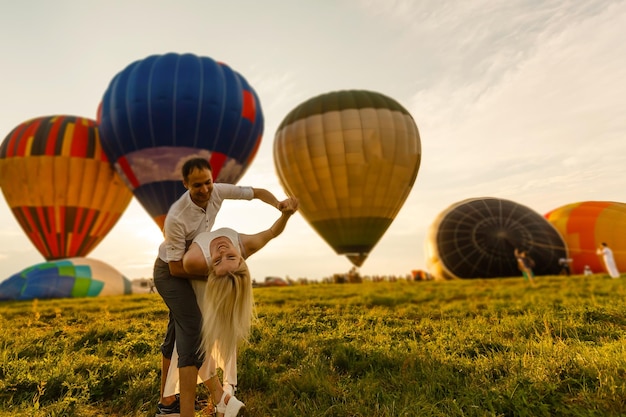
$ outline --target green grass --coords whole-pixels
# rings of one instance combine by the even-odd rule
[[[438,282],[412,282],[311,285],[255,289],[259,319],[254,325],[250,343],[240,348],[238,397],[248,405],[248,416],[626,416],[626,281],[595,277],[539,277],[535,288],[520,279],[508,279]],[[99,298],[0,303],[0,416],[154,416],[160,379],[160,346],[168,313],[158,294]],[[199,397],[207,397],[206,389],[198,387]]]

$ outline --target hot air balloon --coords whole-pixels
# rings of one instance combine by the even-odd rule
[[[46,260],[85,256],[90,253],[114,226],[130,202],[132,195],[124,183],[112,168],[100,146],[99,131],[95,121],[82,117],[58,115],[31,119],[21,124],[11,131],[0,146],[0,182],[2,191],[14,215],[30,240]]]
[[[415,181],[421,161],[421,143],[417,127],[411,115],[395,100],[377,92],[357,90],[330,92],[310,99],[297,106],[285,117],[276,132],[274,146],[274,160],[278,176],[287,194],[299,197],[301,214],[321,236],[337,253],[346,255],[355,266],[361,266],[400,210]]]
[[[559,233],[544,217],[527,207],[508,200],[493,198],[472,198],[454,204],[439,214],[430,227],[426,243],[428,269],[435,279],[474,278],[491,278],[515,276],[521,276],[514,253],[514,249],[525,250],[536,263],[534,270],[536,275],[547,275],[558,274],[560,270],[558,259],[567,255],[567,249],[565,243]]]
[[[618,271],[626,271],[626,203],[603,201],[587,201],[568,204],[555,209],[545,214],[545,218],[559,231],[569,249],[569,256],[572,260],[571,268],[573,273],[580,274],[584,273],[585,264],[589,266],[593,272],[601,272],[606,270],[601,257],[596,252],[601,243],[605,242],[612,249]]]
[[[99,119],[103,146],[106,153],[137,199],[161,228],[170,205],[180,197],[185,190],[182,184],[181,167],[188,158],[196,156],[204,157],[211,162],[215,182],[235,183],[242,177],[255,155],[261,140],[264,120],[259,99],[245,78],[226,65],[205,57],[188,54],[169,53],[164,55],[153,55],[130,64],[113,78],[104,94],[99,110]]]
[[[91,297],[111,295],[122,295],[131,293],[131,282],[118,271],[104,262],[88,258],[76,257],[37,264],[11,276],[4,281],[0,283],[0,301],[81,297]]]

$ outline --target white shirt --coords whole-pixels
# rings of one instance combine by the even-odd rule
[[[235,230],[228,228],[222,228],[209,232],[202,232],[192,241],[198,244],[204,255],[208,266],[211,262],[210,243],[213,240],[219,237],[223,236],[229,239],[240,255],[243,255],[244,259],[246,258],[246,254],[241,252],[243,252],[239,234]]]
[[[198,234],[210,231],[214,224],[216,215],[225,199],[239,199],[252,200],[254,196],[253,187],[244,187],[223,183],[215,183],[206,210],[198,206],[192,201],[188,190],[169,208],[165,221],[164,228],[165,241],[159,246],[159,258],[165,262],[182,260],[184,254],[189,245]]]

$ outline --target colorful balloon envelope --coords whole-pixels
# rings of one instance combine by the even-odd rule
[[[435,279],[474,278],[493,278],[515,276],[521,276],[514,253],[514,249],[525,250],[537,264],[533,270],[536,275],[545,275],[558,274],[560,270],[558,259],[567,255],[566,245],[559,233],[545,218],[531,209],[512,201],[494,198],[473,198],[453,204],[441,213],[430,226],[426,244],[428,269]]]
[[[92,297],[110,295],[131,294],[131,282],[114,268],[103,262],[93,259],[79,257],[51,261],[34,265],[15,274],[0,283],[0,301],[84,297]]]
[[[24,122],[11,131],[0,146],[0,185],[6,200],[18,222],[37,249],[48,260],[80,256],[85,256],[90,253],[114,226],[130,202],[132,195],[124,183],[112,168],[102,149],[96,121],[81,117],[59,115],[37,118]]]
[[[264,120],[259,99],[244,77],[227,66],[210,58],[193,55],[168,53],[164,55],[154,55],[130,64],[113,78],[104,94],[99,110],[103,145],[106,153],[137,199],[161,228],[169,208],[185,191],[182,182],[181,167],[188,158],[195,156],[204,157],[211,162],[215,182],[236,183],[244,174],[255,155],[262,137]]]
[[[605,272],[606,270],[601,256],[596,253],[602,242],[606,242],[613,252],[617,268],[621,272],[626,270],[626,203],[603,201],[587,201],[568,204],[555,209],[547,213],[545,217],[559,232],[567,244],[569,251],[569,256],[572,260],[571,269],[572,273],[583,274],[585,265],[590,267],[593,272]]]
[[[410,192],[417,175],[421,159],[421,144],[418,129],[412,116],[395,100],[377,92],[356,90],[327,93],[310,99],[299,105],[288,114],[277,129],[274,145],[274,159],[279,179],[288,194],[299,198],[301,214],[337,253],[346,255],[354,265],[361,266],[396,216]]]

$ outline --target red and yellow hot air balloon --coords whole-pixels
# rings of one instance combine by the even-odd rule
[[[545,214],[545,218],[558,230],[567,244],[569,256],[572,260],[571,269],[573,273],[582,274],[587,264],[593,272],[604,272],[605,268],[602,258],[597,254],[597,250],[603,241],[612,249],[618,271],[626,271],[626,203],[606,201],[586,201],[568,204],[555,209]]]
[[[410,192],[417,175],[421,159],[421,143],[417,126],[410,113],[395,100],[380,93],[361,90],[348,90],[328,93],[309,99],[298,106],[287,115],[277,130],[274,145],[274,160],[279,178],[287,193],[300,199],[300,213],[336,252],[347,256],[355,266],[361,266],[373,248],[393,221]]]
[[[87,118],[64,115],[56,115],[31,119],[19,125],[8,134],[0,146],[0,186],[7,202],[18,222],[34,245],[47,260],[87,256],[114,226],[130,202],[133,195],[111,166],[101,147],[98,128],[95,121]]]

